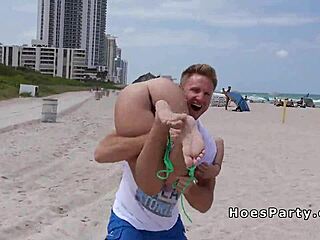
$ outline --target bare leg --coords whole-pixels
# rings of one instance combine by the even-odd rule
[[[136,162],[135,167],[131,167],[134,173],[135,179],[137,184],[145,193],[149,195],[153,195],[159,192],[163,186],[164,182],[156,177],[156,174],[159,170],[164,168],[163,163],[163,157],[166,145],[169,128],[180,128],[183,124],[186,119],[187,115],[183,113],[179,114],[171,112],[166,102],[164,101],[158,101],[156,104],[156,110],[155,119],[152,127],[147,139],[141,152]]]
[[[185,128],[186,133],[182,142],[183,146],[183,152],[187,168],[188,167],[190,167],[198,162],[202,156],[204,152],[204,142],[201,134],[198,129],[196,122],[194,118],[188,115]]]

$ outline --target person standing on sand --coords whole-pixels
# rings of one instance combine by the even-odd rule
[[[225,110],[227,110],[227,109],[230,99],[228,95],[229,92],[231,92],[231,86],[228,86],[228,88],[226,92],[224,87],[223,89],[222,87],[222,93],[225,94],[226,98]]]
[[[124,91],[122,95],[132,99],[125,104],[129,112],[117,111],[121,108],[121,93],[119,97],[120,104],[116,106],[115,122],[117,133],[109,135],[100,142],[95,152],[95,159],[99,162],[115,162],[126,159],[123,175],[112,210],[108,227],[108,234],[107,239],[186,239],[183,225],[180,218],[177,203],[179,197],[182,191],[191,206],[201,212],[205,212],[210,209],[213,201],[213,195],[215,184],[215,178],[220,172],[223,155],[223,140],[218,140],[216,145],[207,131],[202,125],[198,119],[209,107],[212,94],[217,82],[215,72],[211,66],[204,64],[195,64],[186,69],[182,74],[181,83],[181,91],[164,81],[156,83],[151,81],[147,87],[141,85],[130,90]],[[187,175],[185,159],[186,155],[183,148],[186,133],[193,123],[192,129],[197,128],[203,140],[204,152],[198,149],[187,156],[198,160],[200,164],[195,174],[199,182],[187,186],[189,178]],[[156,178],[156,173],[164,168],[163,157],[167,144],[167,138],[169,131],[174,135],[174,146],[170,154],[174,167],[174,171],[166,181]],[[134,109],[127,104],[133,103],[135,107],[139,106],[141,99],[143,108],[140,115],[134,115],[129,111]],[[139,116],[146,114],[143,122],[134,122],[132,126],[133,117]],[[188,123],[188,118],[184,113],[185,108],[195,121]],[[178,179],[177,189],[173,189],[170,185]],[[144,96],[133,101],[132,97],[141,95]],[[149,107],[150,115],[144,109],[144,105]],[[144,91],[147,95],[148,102],[145,101]],[[129,130],[123,127],[130,123]],[[153,88],[152,84],[158,84],[157,88]],[[178,96],[184,96],[180,100]],[[161,98],[167,101],[161,102]],[[216,155],[216,146],[218,150]],[[123,123],[120,119],[124,119]]]

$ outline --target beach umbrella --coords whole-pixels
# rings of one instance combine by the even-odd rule
[[[235,103],[240,110],[241,111],[250,111],[249,107],[247,103],[244,99],[240,93],[236,92],[228,92],[227,94],[230,99]]]

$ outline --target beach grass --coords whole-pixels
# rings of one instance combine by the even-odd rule
[[[42,97],[50,95],[73,91],[84,91],[88,90],[92,88],[117,89],[118,87],[112,83],[103,82],[99,81],[82,81],[49,76],[40,73],[29,69],[18,67],[19,68],[14,68],[6,66],[0,64],[0,100],[3,100],[18,97],[20,84],[27,84],[40,86],[39,87],[38,97]]]

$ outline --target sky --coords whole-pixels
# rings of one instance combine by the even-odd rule
[[[198,63],[207,63],[214,67],[218,76],[218,90],[229,85],[235,90],[249,92],[257,92],[307,93],[320,94],[320,0],[163,0],[109,0],[107,10],[107,33],[117,36],[117,42],[122,51],[122,57],[128,61],[128,83],[145,73],[150,72],[156,75],[171,75],[179,80],[182,71],[191,64]],[[37,0],[1,0],[0,17],[0,42],[6,45],[21,44],[30,44],[31,39],[36,38],[37,18]]]

